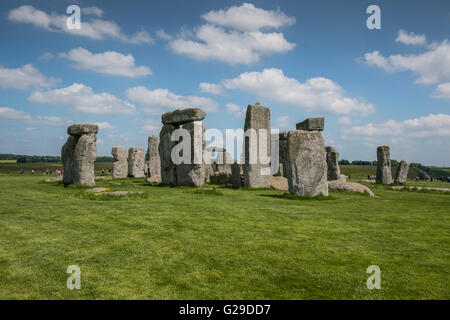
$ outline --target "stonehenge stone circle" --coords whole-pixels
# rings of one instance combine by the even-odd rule
[[[113,172],[112,177],[115,178],[126,178],[128,175],[128,166],[127,153],[125,147],[121,146],[116,146],[118,147],[113,147],[111,152],[115,160],[113,164]]]
[[[377,165],[376,178],[376,182],[382,184],[392,184],[391,162],[390,155],[390,150],[389,146],[379,146],[377,149]]]
[[[297,130],[316,131],[322,131],[324,128],[324,120],[323,116],[318,118],[308,118],[305,120],[296,124],[296,128]]]
[[[329,181],[338,180],[340,176],[339,158],[339,154],[334,147],[331,147],[327,146],[326,149],[326,159],[328,168],[327,179]]]
[[[161,160],[161,176],[162,182],[173,186],[180,185],[184,185],[200,187],[204,184],[207,178],[207,164],[203,162],[205,145],[204,136],[205,128],[202,121],[206,115],[203,110],[196,108],[189,108],[187,109],[179,109],[163,114],[161,118],[163,126],[160,132],[159,152]],[[183,141],[171,141],[172,132],[181,127],[190,133],[191,143],[191,158],[189,163],[174,164],[172,160],[172,149],[179,143]]]
[[[297,195],[313,196],[321,194],[328,196],[327,170],[324,141],[320,131],[293,130],[288,132],[287,141],[286,166],[289,189],[290,193]]]
[[[270,164],[263,163],[261,156],[261,149],[264,145],[267,152],[264,156],[270,159],[270,140],[271,136],[270,115],[270,109],[257,103],[254,105],[248,105],[246,115],[244,129],[245,135],[244,142],[245,160],[243,169],[244,175],[244,185],[253,188],[266,188],[270,187],[270,183],[269,179],[270,173]],[[266,141],[260,141],[260,129],[265,129],[267,138]],[[257,135],[247,135],[250,129],[254,129],[256,134]]]
[[[144,167],[145,163],[145,158],[144,149],[142,148],[134,147],[130,147],[128,153],[128,176],[138,178],[145,177]]]
[[[409,163],[405,160],[401,160],[401,161],[398,166],[397,169],[394,180],[395,185],[396,184],[402,184],[406,183],[408,175],[409,165]]]
[[[159,153],[159,142],[157,136],[152,135],[148,137],[148,147],[147,152],[145,156],[145,164],[144,169],[147,180],[151,180],[151,182],[161,182],[161,161]]]
[[[68,127],[67,131],[69,136],[61,151],[61,156],[64,169],[63,178],[63,182],[65,185],[72,184],[76,184],[84,186],[95,186],[95,181],[94,164],[97,155],[96,142],[96,135],[98,131],[98,126],[91,124],[75,124]]]

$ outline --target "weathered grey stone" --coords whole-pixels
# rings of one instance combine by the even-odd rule
[[[283,132],[280,132],[279,135],[279,141],[278,139],[279,147],[279,168],[278,172],[273,175],[277,176],[280,176],[287,177],[286,171],[285,169],[286,165],[285,163],[286,153],[287,135],[287,131]]]
[[[161,182],[161,160],[159,154],[159,150],[158,152],[159,147],[158,136],[150,136],[148,139],[148,147],[147,152],[145,158],[145,162],[144,169],[147,179],[151,178],[151,182]]]
[[[205,170],[205,166],[203,163],[203,157],[205,145],[204,137],[205,129],[202,121],[192,121],[184,124],[182,128],[189,132],[191,140],[191,155],[190,164],[183,163],[176,166],[176,185],[193,186],[199,187],[203,185],[206,179]],[[196,160],[196,155],[201,159]]]
[[[314,131],[294,130],[288,132],[287,143],[287,148],[286,167],[290,194],[313,196],[321,194],[328,196],[327,167],[325,153],[324,139],[319,131]]]
[[[175,186],[177,181],[176,176],[176,167],[171,158],[171,154],[172,148],[176,145],[176,141],[171,141],[171,136],[173,131],[174,131],[179,127],[169,124],[162,126],[160,133],[159,151],[161,163],[161,177],[162,183],[173,186]]]
[[[134,147],[130,147],[128,153],[128,176],[138,178],[145,177],[144,166],[145,162],[145,158],[144,149],[142,148]]]
[[[270,175],[270,164],[265,161],[261,158],[261,154],[268,159],[270,159],[270,153],[271,149],[270,144],[271,137],[270,122],[270,109],[257,103],[254,105],[248,105],[246,113],[246,116],[244,128],[245,136],[244,141],[245,161],[243,170],[244,172],[244,185],[253,188],[266,188],[270,187],[270,183],[269,179]],[[261,129],[265,130],[265,133],[267,138],[264,142],[260,140]],[[255,135],[250,134],[250,129],[254,130]],[[263,148],[267,149],[265,153],[262,152]]]
[[[226,152],[217,152],[216,164],[217,172],[222,173],[229,174],[231,177],[231,164],[235,163],[233,158],[232,158],[231,154],[225,151]]]
[[[401,161],[398,166],[397,169],[394,180],[395,185],[396,184],[403,184],[407,182],[408,173],[409,167],[409,163],[405,160],[401,160]]]
[[[115,160],[113,164],[113,175],[112,173],[113,178],[126,178],[128,175],[128,166],[127,153],[125,147],[121,146],[116,146],[118,147],[112,147],[112,151],[111,152]]]
[[[74,136],[80,136],[84,134],[97,134],[98,132],[98,126],[95,124],[74,124],[70,126],[69,126],[67,130],[67,134]]]
[[[232,175],[232,186],[235,188],[239,188],[242,186],[241,171],[241,166],[242,165],[235,163],[231,165]]]
[[[339,179],[340,175],[339,157],[339,153],[337,152],[336,151],[334,147],[327,146],[326,149],[326,158],[328,170],[327,177],[328,181],[337,180]]]
[[[215,172],[210,176],[210,183],[215,184],[223,185],[232,184],[233,182],[233,178],[231,173]]]
[[[358,183],[348,182],[344,180],[335,180],[333,181],[329,181],[328,184],[330,190],[341,190],[350,191],[354,192],[365,193],[372,197],[376,196],[374,194],[368,187]]]
[[[322,131],[324,128],[324,120],[323,116],[318,118],[308,118],[305,120],[301,122],[296,124],[296,128],[297,130],[316,131]]]
[[[270,179],[270,184],[272,189],[276,190],[280,190],[285,191],[289,190],[289,187],[287,178],[282,176],[271,176]]]
[[[73,125],[68,128],[68,132],[75,133],[70,135],[61,152],[64,169],[63,178],[63,183],[67,185],[70,184],[76,184],[86,186],[91,186],[95,185],[94,163],[96,159],[96,137],[95,133],[83,133],[86,132],[98,132],[98,125],[88,125],[80,124],[78,125]]]
[[[179,125],[195,121],[200,121],[204,119],[206,115],[204,111],[198,108],[188,108],[184,109],[179,109],[169,112],[162,114],[162,122],[164,125],[169,124],[174,124]]]
[[[376,182],[382,184],[392,184],[391,162],[390,155],[390,150],[389,146],[379,146],[377,149],[377,163]]]

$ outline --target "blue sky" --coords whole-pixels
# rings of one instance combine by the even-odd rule
[[[377,145],[390,144],[392,159],[415,161],[430,165],[450,165],[450,46],[447,42],[450,32],[450,3],[445,1],[250,1],[68,1],[0,1],[0,40],[0,153],[58,155],[67,137],[66,128],[71,123],[99,123],[98,155],[109,155],[112,145],[145,147],[148,135],[159,134],[161,113],[183,107],[199,107],[208,112],[204,121],[207,128],[232,129],[243,128],[246,105],[258,101],[271,109],[272,128],[295,129],[295,123],[312,116],[324,116],[326,123],[324,134],[326,145],[336,145],[342,159],[375,160]],[[81,7],[81,30],[67,30],[65,10],[71,3]],[[381,8],[381,30],[369,30],[366,26],[366,7],[375,3]]]

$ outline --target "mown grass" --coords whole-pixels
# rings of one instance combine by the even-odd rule
[[[252,191],[212,186],[221,196],[211,196],[192,188],[174,188],[147,184],[141,179],[99,180],[97,186],[119,190],[144,191],[148,198],[120,201],[97,201],[78,197],[86,188],[43,182],[43,176],[0,175],[0,299],[384,299],[450,299],[450,293],[450,218],[450,197],[445,195],[394,191],[382,186],[372,186],[378,199],[347,192],[331,192],[332,201],[310,200],[295,201],[284,196],[285,192],[265,189]],[[66,286],[67,277],[66,270],[69,265],[78,265],[81,269],[81,290],[69,290]],[[377,264],[381,269],[381,290],[368,290],[366,268]]]

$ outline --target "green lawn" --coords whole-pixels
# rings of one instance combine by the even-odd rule
[[[293,200],[282,196],[283,192],[268,190],[237,190],[217,187],[217,192],[200,192],[193,188],[149,186],[141,178],[98,182],[97,186],[106,186],[114,190],[143,190],[147,197],[131,200],[89,200],[81,196],[83,188],[43,182],[43,176],[0,175],[0,299],[224,299],[450,299],[450,240],[450,195],[394,191],[378,186],[372,188],[379,198],[343,192],[332,192],[333,200]],[[381,269],[381,290],[368,290],[366,286],[366,267],[377,264]],[[82,276],[82,289],[70,291],[66,287],[68,265],[79,265]]]

